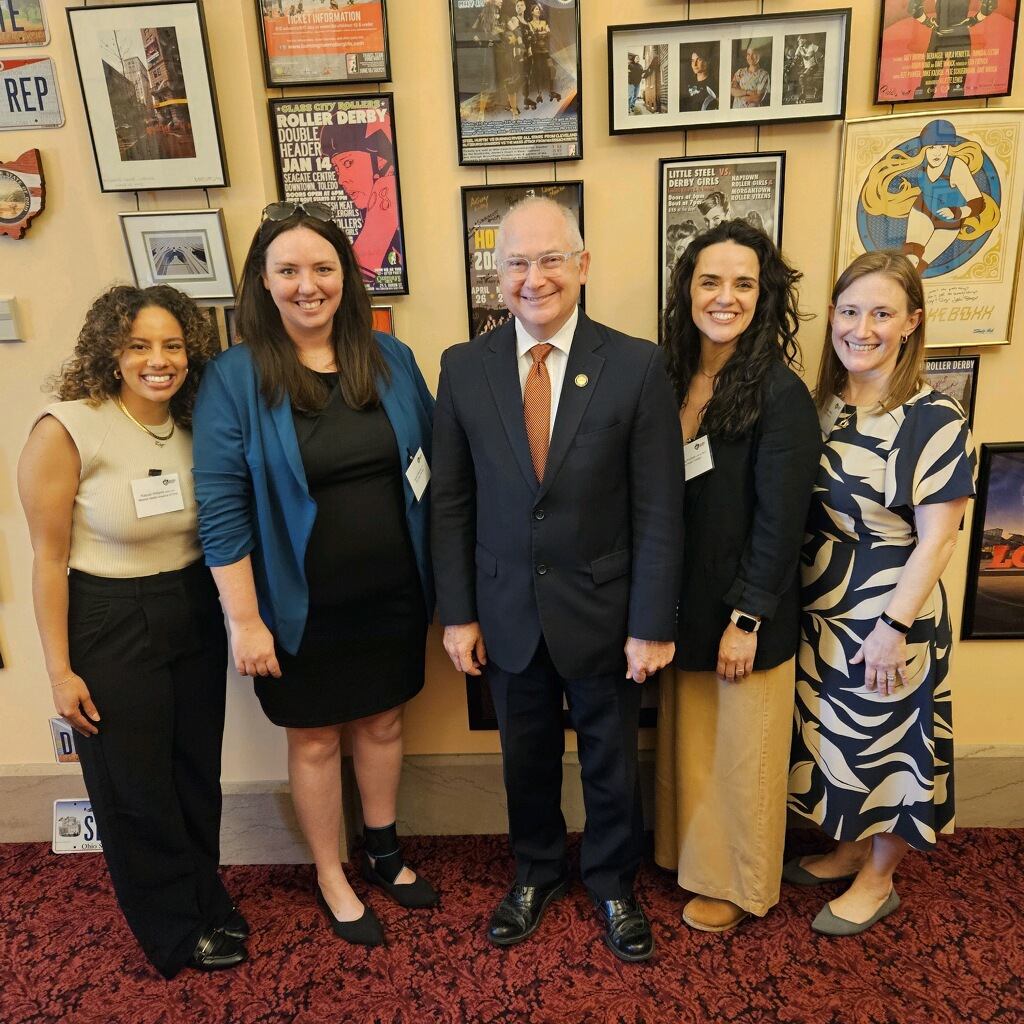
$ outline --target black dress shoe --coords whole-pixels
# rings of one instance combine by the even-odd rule
[[[493,943],[500,946],[512,945],[525,939],[536,930],[549,903],[565,895],[569,887],[569,878],[563,878],[549,887],[525,886],[515,883],[500,903],[491,920],[486,937]]]
[[[379,873],[377,867],[363,851],[360,869],[362,877],[368,882],[382,889],[399,905],[407,908],[420,909],[434,907],[439,903],[438,893],[428,881],[418,874],[413,882],[398,884]]]
[[[654,941],[649,922],[638,902],[633,896],[622,899],[595,901],[599,916],[606,929],[605,943],[620,960],[634,962],[648,959],[654,951]]]
[[[250,936],[251,930],[249,925],[246,919],[236,907],[233,907],[230,913],[224,923],[220,925],[218,930],[231,937],[237,940],[245,940]]]
[[[317,901],[326,916],[334,934],[338,937],[352,944],[368,946],[377,946],[385,944],[385,936],[378,918],[368,906],[364,906],[363,914],[358,919],[351,921],[342,921],[337,919],[327,903],[322,891],[317,887]]]
[[[245,961],[248,955],[246,948],[242,941],[218,929],[208,928],[202,934],[187,964],[199,970],[212,971],[235,967]]]

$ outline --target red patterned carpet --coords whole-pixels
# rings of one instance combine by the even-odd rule
[[[665,1024],[669,1022],[781,1022],[785,1024],[1022,1024],[1024,1017],[1024,830],[967,829],[929,855],[908,856],[897,882],[904,906],[864,936],[834,941],[814,934],[808,924],[829,892],[784,886],[782,902],[762,921],[749,921],[725,936],[694,933],[680,922],[682,897],[672,878],[646,865],[636,887],[656,927],[655,959],[639,966],[619,963],[605,947],[585,893],[577,880],[569,896],[553,905],[534,938],[503,951],[486,942],[483,930],[512,873],[504,836],[427,837],[406,841],[407,856],[443,890],[443,906],[431,911],[404,911],[376,890],[366,896],[383,921],[391,945],[370,951],[347,946],[331,935],[311,897],[312,869],[306,866],[237,866],[224,869],[228,887],[254,927],[250,962],[233,971],[205,975],[188,969],[168,984],[148,967],[118,912],[99,855],[52,855],[44,844],[0,845],[0,1022],[87,1024],[337,1024],[402,1024],[516,1022],[527,1024]],[[819,848],[812,832],[792,833],[791,855]]]

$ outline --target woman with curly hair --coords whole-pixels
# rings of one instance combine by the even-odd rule
[[[797,569],[804,524],[822,444],[813,403],[798,374],[796,272],[770,239],[742,220],[730,220],[698,236],[676,263],[663,331],[669,370],[680,406],[686,473],[684,563],[678,613],[675,671],[661,679],[657,742],[655,860],[678,873],[678,885],[695,894],[682,911],[685,922],[698,930],[725,931],[752,914],[762,917],[779,899],[786,816],[786,794],[800,609]]]
[[[45,409],[34,424],[18,465],[18,484],[33,546],[33,593],[36,618],[56,709],[77,730],[76,746],[118,903],[149,961],[169,980],[186,964],[204,970],[232,967],[245,960],[248,926],[219,879],[220,761],[226,686],[226,638],[216,587],[201,559],[192,478],[191,413],[203,367],[219,348],[210,324],[191,299],[169,287],[116,286],[99,297],[90,308],[73,354],[49,385],[59,401]]]

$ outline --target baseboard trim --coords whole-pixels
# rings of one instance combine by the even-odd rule
[[[507,822],[501,759],[499,754],[421,755],[406,757],[398,809],[399,832],[409,835],[485,834],[506,832]],[[225,783],[221,841],[223,863],[308,863],[312,859],[298,825],[285,781]],[[961,745],[956,750],[957,824],[962,827],[1024,827],[1024,745]],[[52,836],[52,806],[54,799],[79,799],[87,797],[77,764],[0,765],[0,842],[49,842]],[[585,820],[577,754],[568,752],[563,759],[563,811],[570,831],[581,831]],[[359,810],[351,763],[345,762],[343,784],[345,815],[341,845],[342,856],[347,858],[352,838],[360,831]],[[652,751],[642,751],[639,759],[647,829],[652,827],[654,758]]]

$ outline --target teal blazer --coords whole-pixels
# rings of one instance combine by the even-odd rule
[[[250,554],[261,617],[284,649],[293,655],[298,650],[308,613],[308,587],[303,566],[317,508],[308,490],[288,400],[270,407],[261,395],[257,371],[248,346],[242,344],[231,347],[206,365],[196,402],[193,421],[195,491],[199,509],[199,532],[207,566],[231,565]],[[406,516],[428,613],[432,619],[435,600],[429,541],[429,490],[418,502],[404,473],[412,458],[421,447],[430,465],[434,400],[408,347],[389,334],[373,332],[391,372],[391,384],[380,383],[381,403],[396,435],[404,487]]]

